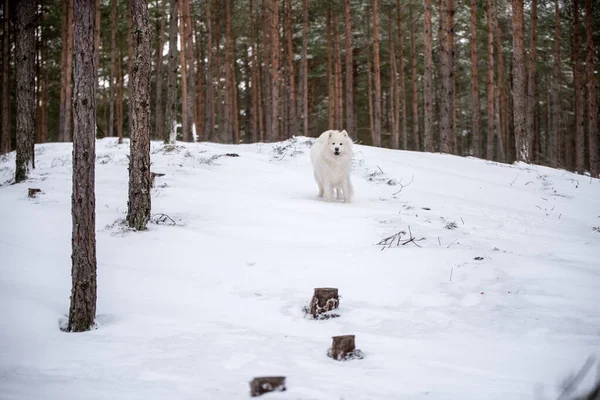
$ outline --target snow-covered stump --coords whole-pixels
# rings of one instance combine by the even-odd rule
[[[256,397],[261,395],[265,393],[276,391],[286,391],[285,382],[285,376],[274,376],[272,377],[257,377],[253,379],[250,383],[250,391],[251,397]]]
[[[332,337],[333,340],[332,347],[328,350],[327,355],[331,358],[338,361],[342,361],[356,359],[362,359],[363,357],[361,350],[355,348],[355,335],[344,335],[340,336],[336,336]]]
[[[339,316],[336,314],[323,314],[338,308],[339,304],[338,288],[315,288],[313,297],[312,297],[310,305],[310,314],[316,319],[324,319]]]

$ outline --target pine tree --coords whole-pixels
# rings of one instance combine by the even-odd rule
[[[425,62],[424,85],[424,151],[430,152],[434,152],[433,129],[433,48],[432,17],[431,0],[425,0],[424,29],[424,56]]]
[[[513,46],[513,87],[514,119],[517,161],[529,162],[530,159],[526,128],[526,79],[525,62],[524,39],[524,9],[523,0],[512,0]]]
[[[167,87],[167,101],[165,115],[165,143],[175,144],[177,137],[177,96],[178,92],[177,87],[178,59],[177,61],[178,15],[179,0],[170,0],[169,35],[168,70]],[[207,124],[207,134],[212,131]],[[209,52],[210,55],[210,47]]]

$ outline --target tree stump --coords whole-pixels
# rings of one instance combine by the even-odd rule
[[[35,188],[28,188],[28,197],[33,198],[35,198],[37,194],[41,192],[41,189]]]
[[[310,308],[310,314],[312,314],[313,318],[323,318],[336,317],[339,315],[330,315],[327,317],[324,315],[320,315],[322,314],[338,308],[339,304],[339,297],[337,288],[314,288],[314,294],[311,301]]]
[[[250,389],[251,397],[256,397],[261,395],[265,393],[276,391],[286,391],[285,382],[285,376],[274,376],[272,377],[257,377],[253,379],[250,383]]]
[[[332,346],[328,351],[328,356],[335,360],[340,361],[355,359],[362,359],[363,357],[362,352],[358,349],[355,348],[355,335],[345,335],[341,336],[336,336],[332,337],[333,341]]]

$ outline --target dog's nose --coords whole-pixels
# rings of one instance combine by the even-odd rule
[[[335,152],[339,152],[339,147],[335,147]]]

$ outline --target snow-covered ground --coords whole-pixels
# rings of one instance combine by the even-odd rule
[[[64,333],[58,330],[68,311],[71,280],[71,144],[36,145],[36,168],[27,183],[9,185],[14,172],[14,153],[0,160],[0,259],[0,399],[248,399],[250,379],[259,375],[286,375],[288,391],[264,395],[271,399],[555,399],[562,383],[592,355],[600,355],[600,231],[600,181],[549,168],[520,164],[512,166],[446,155],[384,150],[357,145],[352,177],[357,196],[351,204],[318,200],[308,155],[307,137],[282,143],[231,146],[206,143],[168,146],[152,142],[152,171],[161,173],[151,194],[154,221],[146,232],[129,232],[120,224],[127,207],[128,143],[117,146],[115,138],[97,141],[96,177],[98,288],[97,329],[86,333]],[[306,318],[303,311],[316,287],[338,287],[341,294],[339,318],[319,321]],[[326,356],[332,335],[354,334],[365,359],[338,363]],[[419,242],[382,249],[380,240],[408,229]],[[588,389],[597,377],[594,369],[578,387]],[[36,199],[27,198],[28,187],[43,189]]]

